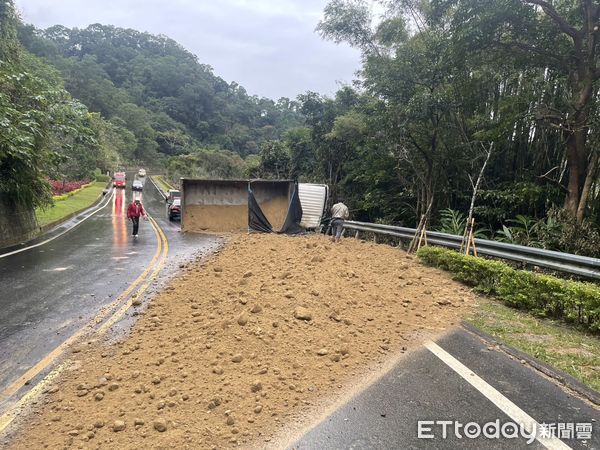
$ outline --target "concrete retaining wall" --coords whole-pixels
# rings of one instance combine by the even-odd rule
[[[6,247],[26,241],[35,236],[38,230],[34,210],[27,209],[17,204],[12,200],[0,194],[0,248]]]

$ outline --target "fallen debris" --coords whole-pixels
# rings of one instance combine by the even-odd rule
[[[348,239],[334,246],[322,236],[292,237],[273,235],[241,235],[232,237],[224,250],[201,264],[185,266],[181,277],[150,302],[127,337],[114,344],[93,343],[71,357],[76,359],[72,370],[67,370],[45,396],[30,413],[17,419],[19,428],[8,445],[13,449],[80,447],[132,449],[147,446],[155,448],[219,448],[276,446],[279,434],[296,430],[327,406],[350,393],[373,372],[380,371],[387,361],[456,323],[467,314],[473,298],[467,290],[444,273],[420,265],[396,248]]]

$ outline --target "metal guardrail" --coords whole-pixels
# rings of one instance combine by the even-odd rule
[[[532,265],[600,281],[600,259],[559,252],[483,239],[475,239],[478,254]],[[411,228],[352,221],[346,221],[344,227],[359,232],[367,232],[409,240],[414,238],[416,230]],[[439,232],[427,231],[427,243],[455,249],[461,248],[462,236],[454,235]]]

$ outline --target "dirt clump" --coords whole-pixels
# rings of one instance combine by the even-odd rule
[[[352,389],[398,355],[456,323],[467,314],[474,299],[470,292],[444,273],[423,266],[397,248],[347,239],[335,246],[322,236],[292,237],[273,235],[234,235],[221,252],[200,263],[187,265],[184,276],[172,281],[171,286],[153,299],[127,336],[118,342],[92,344],[73,356],[72,365],[48,391],[27,414],[19,418],[9,448],[153,448],[261,448],[272,445],[282,432],[296,431],[329,406],[350,394]]]

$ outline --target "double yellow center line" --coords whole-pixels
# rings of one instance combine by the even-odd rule
[[[117,299],[105,307],[91,320],[72,334],[69,338],[45,356],[37,363],[0,393],[0,402],[7,402],[14,396],[29,382],[64,354],[66,350],[84,336],[92,334],[102,335],[121,318],[132,305],[133,299],[140,297],[147,289],[160,272],[166,263],[169,247],[167,238],[160,227],[153,218],[148,217],[157,239],[157,249],[146,269],[127,288]],[[55,368],[45,377],[4,412],[0,417],[0,434],[4,432],[8,426],[25,406],[47,388],[67,366],[64,362]]]

